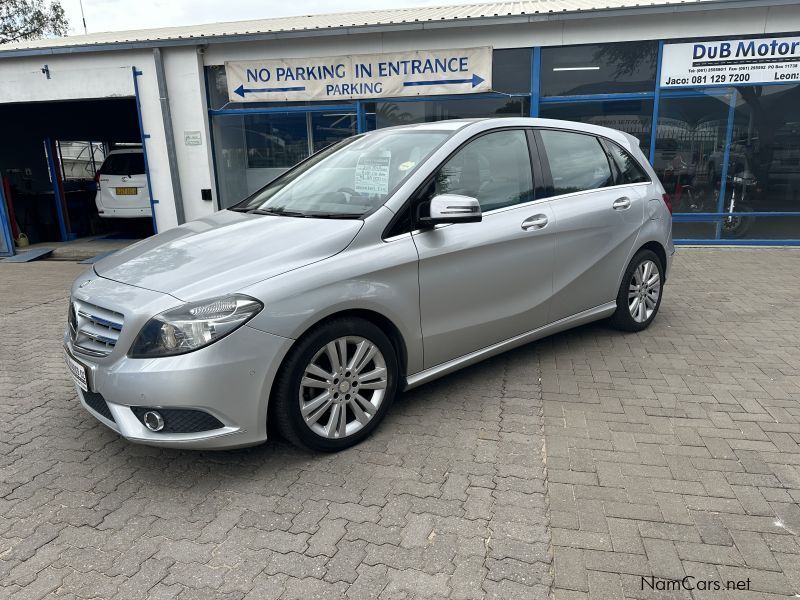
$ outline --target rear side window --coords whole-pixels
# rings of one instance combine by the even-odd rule
[[[608,158],[599,141],[595,136],[584,134],[554,130],[541,130],[540,133],[543,140],[553,182],[553,194],[559,195],[600,188],[615,185]]]
[[[647,182],[651,180],[639,163],[626,151],[614,142],[604,140],[604,144],[611,158],[618,168],[620,177],[619,184],[626,184]]]
[[[112,154],[107,157],[102,166],[99,172],[104,175],[118,175],[122,176],[144,174],[145,170],[143,153],[131,153]]]

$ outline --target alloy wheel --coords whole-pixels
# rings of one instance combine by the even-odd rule
[[[628,305],[631,317],[638,323],[643,323],[650,319],[657,306],[661,291],[661,281],[659,269],[652,260],[645,260],[638,265],[634,272],[629,284],[628,299]]]
[[[384,356],[375,344],[365,338],[357,336],[346,336],[331,341],[318,350],[305,368],[300,384],[299,400],[302,417],[309,429],[323,438],[340,439],[354,434],[367,425],[377,412],[386,394],[388,383],[388,373]]]

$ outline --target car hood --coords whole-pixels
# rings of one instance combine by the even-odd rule
[[[190,301],[231,293],[258,282],[337,254],[351,242],[363,224],[361,220],[302,218],[248,214],[225,210],[166,231],[120,250],[96,263],[95,270],[99,276],[115,281],[169,294],[181,300]]]

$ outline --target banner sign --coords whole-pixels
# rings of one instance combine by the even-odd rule
[[[237,102],[296,101],[316,101],[447,94],[463,94],[485,92],[491,90],[492,47],[473,48],[359,55],[319,58],[273,59],[225,63],[229,100]]]
[[[741,84],[791,82],[800,82],[800,37],[747,39],[674,44],[664,45],[660,86],[667,87],[720,86]]]

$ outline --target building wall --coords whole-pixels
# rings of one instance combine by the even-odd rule
[[[211,188],[216,195],[206,101],[204,66],[223,65],[225,61],[277,57],[326,56],[362,53],[491,45],[498,48],[544,46],[673,38],[751,35],[800,30],[800,10],[795,6],[764,6],[738,9],[714,10],[695,10],[621,17],[610,13],[594,13],[555,20],[543,14],[541,21],[523,24],[512,23],[487,25],[485,21],[458,28],[441,27],[436,24],[399,26],[378,32],[353,34],[329,31],[255,42],[214,44],[206,46],[166,47],[163,51],[179,175],[186,219],[196,219],[213,212],[219,204],[201,200],[201,189]],[[0,102],[44,102],[68,99],[103,98],[133,95],[132,66],[142,71],[139,86],[144,131],[148,134],[147,147],[158,229],[162,231],[178,224],[152,50],[108,51],[4,59],[0,60]],[[185,145],[183,134],[187,132],[201,132],[201,145]],[[51,78],[47,79],[41,71],[44,64],[48,65]]]

